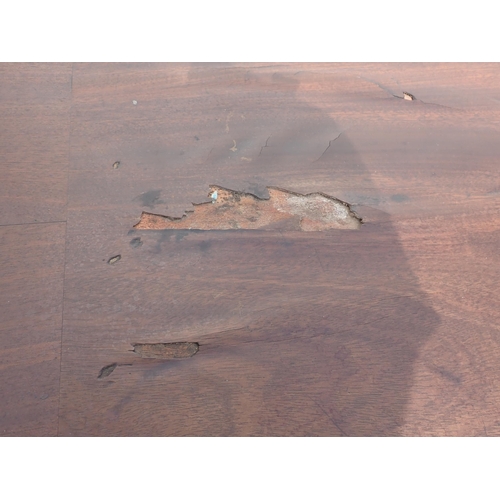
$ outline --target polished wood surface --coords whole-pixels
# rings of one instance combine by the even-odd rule
[[[1,65],[2,149],[6,151],[0,173],[2,220],[2,388],[1,433],[11,435],[120,436],[273,436],[500,435],[499,300],[496,285],[499,279],[500,181],[498,172],[500,117],[500,65],[492,64],[78,64],[70,65]],[[179,217],[195,203],[205,202],[211,185],[266,198],[268,185],[300,194],[320,192],[348,203],[364,222],[358,230],[288,231],[279,226],[265,230],[134,229],[143,212]],[[134,344],[198,345],[193,356],[145,357],[134,351]],[[28,394],[50,394],[40,403]],[[416,97],[404,100],[404,91]]]
[[[66,215],[67,172],[69,157],[71,86],[72,64],[0,64],[0,146],[2,166],[0,177],[0,225],[44,222],[65,221]]]
[[[40,223],[0,227],[0,236],[2,243],[2,251],[0,255],[1,282],[0,293],[1,314],[0,333],[2,341],[0,349],[0,371],[2,383],[0,387],[0,410],[1,434],[29,436],[48,435],[57,435],[60,378],[63,278],[65,225],[61,223],[45,224]]]

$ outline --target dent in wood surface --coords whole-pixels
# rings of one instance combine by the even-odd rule
[[[211,185],[208,196],[212,201],[198,204],[193,203],[194,211],[188,211],[180,218],[143,212],[139,223],[134,226],[135,229],[195,229],[204,230],[255,229],[274,230],[278,229],[302,231],[319,231],[331,229],[359,229],[362,220],[351,209],[349,204],[338,199],[322,193],[310,193],[305,195],[274,187],[267,187],[269,199],[260,198],[253,194],[236,191],[219,186]]]
[[[114,364],[107,365],[102,368],[97,378],[100,379],[107,377],[113,372],[118,365],[116,364],[118,363],[112,363]]]
[[[108,259],[108,264],[112,265],[116,263],[121,260],[121,255],[116,255]]]

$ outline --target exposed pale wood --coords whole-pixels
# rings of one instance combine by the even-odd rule
[[[345,202],[321,193],[309,193],[305,195],[267,186],[268,198],[260,198],[252,194],[230,190],[219,186],[210,186],[209,201],[204,203],[195,205],[180,218],[142,212],[140,222],[133,227],[138,230],[188,229],[211,230],[231,230],[238,229],[280,231],[323,231],[331,229],[360,229],[361,221]]]
[[[179,343],[139,344],[134,344],[133,352],[137,354],[142,358],[149,359],[182,359],[191,357],[197,353],[199,349],[199,345],[197,343],[189,342],[183,342]]]

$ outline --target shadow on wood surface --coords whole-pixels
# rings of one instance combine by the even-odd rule
[[[74,208],[69,236],[81,246],[70,243],[66,254],[101,261],[119,252],[121,259],[115,266],[68,263],[64,327],[70,332],[64,345],[61,433],[69,435],[315,435],[369,436],[398,435],[404,422],[415,362],[421,348],[440,321],[410,268],[389,215],[376,208],[377,188],[349,138],[347,108],[360,95],[350,92],[347,78],[322,73],[318,90],[314,73],[194,64],[187,73],[176,67],[135,74],[124,72],[120,97],[128,100],[127,77],[132,89],[143,89],[144,96],[123,116],[116,93],[104,87],[103,96],[94,97],[101,75],[74,77],[75,101],[74,159],[69,198]],[[145,206],[167,216],[180,216],[190,203],[204,201],[209,184],[263,196],[267,185],[302,193],[321,192],[348,202],[365,220],[360,230],[290,233],[279,231],[132,231]],[[200,350],[188,360],[138,359],[130,350],[133,343],[197,342]],[[100,368],[118,362],[117,368],[104,380],[97,379]],[[119,161],[120,167],[103,172],[98,166]],[[121,121],[111,132],[107,119]],[[343,125],[335,119],[336,102]],[[88,208],[95,202],[101,210]]]

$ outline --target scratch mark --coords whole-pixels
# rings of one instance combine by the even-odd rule
[[[236,146],[236,142],[233,138],[233,147],[230,148],[231,151],[236,152],[237,150]]]
[[[367,81],[377,86],[382,90],[387,93],[391,96],[394,97],[399,97],[395,95],[394,95],[391,90],[375,81],[368,78],[361,76],[359,76],[357,77],[361,79]]]
[[[211,148],[211,149],[205,161],[206,162],[208,162],[208,160],[210,156],[214,149],[215,148]]]
[[[449,109],[460,110],[459,108],[455,108],[435,103],[425,102],[417,98],[411,94],[407,92],[403,92],[403,96],[396,95],[388,88],[375,81],[365,77],[358,75],[358,78],[369,82],[377,86],[382,90],[391,96],[399,99],[406,100],[413,100],[420,101],[422,104],[431,105],[442,107]],[[398,83],[399,86],[399,82]]]
[[[261,147],[261,149],[258,156],[260,156],[264,148],[268,147],[268,142],[271,137],[271,134],[266,140],[265,145]]]
[[[331,146],[344,132],[342,132],[334,139],[329,141],[329,143],[327,147],[322,154],[317,160],[313,161],[313,163],[318,162],[325,154]]]
[[[430,102],[425,102],[421,100],[416,98],[414,95],[407,92],[403,92],[403,97],[395,95],[393,96],[399,99],[414,101],[418,101],[425,105],[429,105],[441,107],[449,109],[460,110],[459,108],[454,108],[452,107],[439,104]]]
[[[421,103],[427,105],[431,105],[445,108],[449,109],[458,110],[462,111],[461,110],[460,108],[456,108],[439,104],[430,102],[425,102],[421,100],[420,101]]]
[[[250,71],[250,70],[254,69],[273,68],[280,67],[287,68],[286,63],[282,64],[277,63],[279,64],[268,65],[252,66],[228,66],[224,68],[225,70],[230,69],[246,69]]]
[[[318,402],[311,398],[311,402],[312,400],[318,407],[327,417],[342,434],[343,436],[347,436],[347,434],[339,425],[331,415],[321,406]]]
[[[325,272],[325,270],[321,260],[318,253],[316,249],[313,251],[315,251],[316,257],[318,261],[323,272]]]
[[[231,112],[227,115],[226,119],[225,130],[226,133],[229,133],[229,122],[233,114],[233,112]]]

